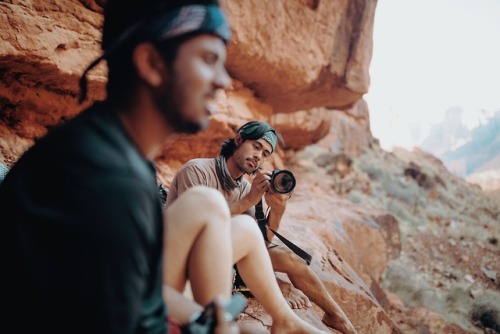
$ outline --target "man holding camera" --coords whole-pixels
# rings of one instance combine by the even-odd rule
[[[277,231],[286,208],[286,202],[291,196],[276,191],[270,184],[272,172],[261,170],[261,165],[271,157],[281,137],[270,125],[264,122],[252,121],[245,124],[238,129],[235,137],[227,140],[222,145],[220,155],[215,158],[203,158],[193,159],[188,162],[178,171],[171,184],[166,204],[168,208],[176,199],[179,195],[191,187],[198,185],[202,185],[215,188],[223,194],[229,205],[231,215],[249,214],[255,217],[255,206],[264,198],[270,210],[267,223],[267,239],[271,241],[273,234],[270,229]],[[274,246],[268,247],[268,252],[275,271],[286,273],[294,286],[301,290],[315,303],[325,311],[323,321],[326,325],[346,334],[356,333],[355,329],[342,310],[330,295],[319,278],[304,261],[285,246]],[[287,300],[293,308],[301,308],[310,306],[309,299],[296,290],[295,293],[304,296],[301,298]],[[244,178],[244,174],[254,175],[251,183]],[[251,290],[250,282],[243,278]],[[238,246],[238,242],[233,241],[233,245]]]

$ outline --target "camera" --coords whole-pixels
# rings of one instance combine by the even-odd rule
[[[270,182],[273,190],[278,193],[283,194],[287,194],[291,192],[295,188],[296,184],[296,180],[292,172],[288,170],[275,169],[272,173]]]

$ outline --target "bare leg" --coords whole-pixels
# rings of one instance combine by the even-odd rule
[[[186,324],[189,322],[191,315],[197,311],[201,311],[203,308],[193,300],[186,297],[178,291],[172,288],[167,285],[163,285],[163,297],[166,302],[168,306],[175,305],[175,307],[169,307],[168,311],[170,316],[172,317],[182,324]]]
[[[312,306],[310,302],[308,297],[301,291],[288,282],[286,282],[281,279],[277,277],[277,282],[280,289],[283,295],[288,303],[292,309],[298,309],[307,308]]]
[[[316,304],[325,311],[325,315],[323,321],[326,325],[340,331],[345,334],[352,334],[357,332],[343,311],[331,296],[328,291],[319,278],[306,263],[290,250],[284,246],[278,246],[268,250],[275,271],[286,273],[294,286],[301,290]]]
[[[273,324],[271,333],[320,333],[322,332],[300,319],[292,310],[288,305],[279,288],[272,267],[271,262],[260,231],[253,218],[244,215],[232,217],[231,229],[233,245],[233,252],[234,260],[237,264],[239,273],[249,289],[256,298],[263,306],[273,319]]]
[[[226,202],[222,195],[217,190],[202,186],[196,186],[183,193],[165,212],[165,236],[164,240],[165,248],[164,283],[182,293],[189,277],[194,300],[198,303],[205,306],[218,295],[229,299],[231,292],[232,253],[231,240],[230,213]]]

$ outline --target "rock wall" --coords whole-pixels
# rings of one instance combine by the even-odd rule
[[[102,24],[102,15],[88,8],[101,8],[96,4],[87,8],[78,1],[64,0],[8,0],[0,2],[0,33],[2,40],[0,50],[0,157],[7,165],[11,165],[36,139],[46,134],[49,129],[78,113],[82,108],[75,103],[78,95],[78,80],[81,73],[90,61],[99,55],[100,28]],[[102,66],[94,71],[90,81],[92,97],[101,100],[104,96],[105,68]]]
[[[368,67],[371,59],[373,22],[376,1],[370,0],[333,1],[317,0],[283,1],[263,1],[257,0],[233,1],[225,0],[223,5],[227,11],[234,30],[234,38],[229,47],[228,69],[233,76],[252,89],[277,112],[290,112],[318,107],[327,107],[331,109],[344,109],[352,105],[368,91],[369,83]]]
[[[234,88],[220,97],[220,112],[206,133],[190,138],[189,150],[181,143],[166,144],[169,154],[168,165],[182,162],[194,156],[213,154],[230,130],[250,119],[260,119],[272,122],[271,115],[301,111],[302,115],[277,120],[291,149],[304,147],[326,135],[330,127],[328,112],[319,112],[313,108],[350,109],[367,92],[369,85],[368,71],[372,48],[372,34],[376,0],[336,1],[304,0],[298,1],[270,1],[247,0],[243,1],[221,1],[232,24],[234,37],[229,45],[227,67],[235,81]],[[102,25],[102,5],[106,0],[9,0],[0,3],[0,31],[3,42],[0,47],[0,144],[3,161],[8,165],[12,164],[22,152],[51,128],[78,113],[82,108],[76,104],[79,76],[85,67],[100,54],[100,29]],[[101,64],[89,74],[89,98],[96,100],[103,99],[106,68]],[[294,139],[305,130],[315,134]],[[308,127],[304,129],[301,119],[308,118]],[[207,151],[206,138],[211,138]],[[371,137],[368,131],[363,137]]]

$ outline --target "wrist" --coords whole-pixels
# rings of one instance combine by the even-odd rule
[[[283,205],[276,205],[272,207],[270,213],[276,216],[280,217],[284,214],[286,207]]]
[[[276,224],[270,223],[269,223],[268,227],[273,230],[277,231],[279,229],[280,225],[278,222],[277,224],[275,223]]]

